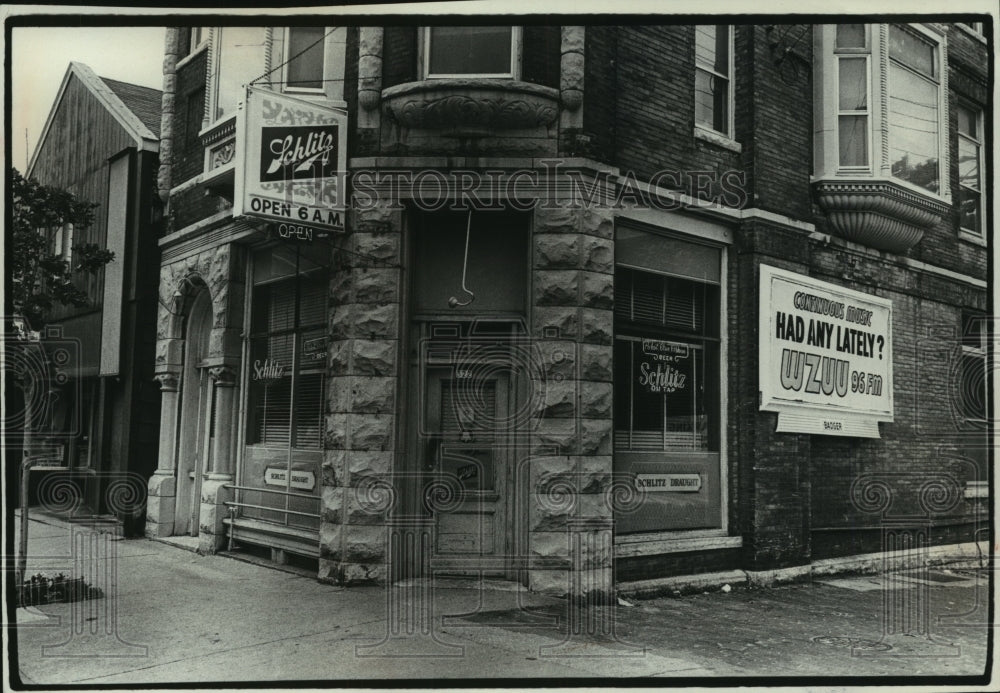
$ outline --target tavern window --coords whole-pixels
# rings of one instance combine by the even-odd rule
[[[615,517],[619,534],[686,529],[721,529],[723,515],[721,446],[722,432],[720,340],[721,251],[716,247],[683,241],[678,238],[629,228],[619,228],[616,234],[614,373],[614,465],[616,473],[634,476],[636,484],[663,488],[665,492],[650,492],[638,509]]]
[[[321,449],[325,354],[327,275],[324,267],[292,248],[279,247],[258,254],[255,261],[250,344],[247,444],[293,448],[301,450]]]
[[[502,26],[455,26],[451,27],[427,27],[423,33],[423,70],[426,78],[475,77],[517,78],[519,70],[519,54],[521,35],[520,27]]]
[[[717,417],[712,415],[717,368],[718,322],[717,318],[718,288],[711,285],[637,269],[618,267],[615,279],[616,307],[615,374],[616,396],[615,449],[642,451],[718,451]],[[706,372],[706,363],[713,362],[711,371]]]

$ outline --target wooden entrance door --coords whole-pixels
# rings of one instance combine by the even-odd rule
[[[432,481],[457,490],[457,499],[446,510],[435,512],[435,541],[433,560],[434,569],[459,574],[479,574],[497,577],[513,577],[510,559],[512,544],[509,517],[511,462],[509,444],[510,376],[502,371],[477,377],[459,368],[427,368],[424,392],[425,431],[421,431],[423,466]]]

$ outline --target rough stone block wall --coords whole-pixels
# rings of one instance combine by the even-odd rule
[[[557,593],[580,592],[597,597],[609,589],[612,564],[612,453],[613,253],[613,221],[610,210],[572,209],[539,209],[535,212],[533,234],[533,338],[543,365],[545,398],[531,443],[534,456],[531,461],[529,485],[529,587],[534,590]]]
[[[380,582],[386,579],[386,513],[391,492],[395,448],[399,362],[402,211],[384,207],[350,213],[348,233],[336,241],[331,275],[330,296],[330,340],[320,539],[319,579],[343,583]]]

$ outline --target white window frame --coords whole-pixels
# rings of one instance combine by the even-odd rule
[[[74,225],[71,223],[66,223],[61,226],[56,228],[52,234],[52,241],[51,254],[58,257],[72,267],[74,232]]]
[[[289,26],[284,28],[283,35],[283,64],[281,79],[283,91],[289,93],[312,94],[320,95],[324,93],[327,77],[328,41],[330,37],[330,27],[322,27],[323,37],[320,43],[322,50],[322,69],[320,79],[321,87],[305,87],[289,85],[289,63],[291,56],[291,33],[293,29],[302,27]]]
[[[989,374],[988,350],[988,332],[980,332],[978,345],[968,344],[963,338],[960,358],[963,359],[963,369],[965,359],[974,358],[982,362],[984,373]],[[990,402],[989,379],[987,376],[983,381],[984,390],[982,394],[984,407],[983,418],[975,418],[971,417],[965,418],[967,422],[981,423],[986,424],[990,419]],[[972,318],[971,320],[983,320],[987,326],[993,323],[984,318]],[[963,329],[969,329],[969,325],[963,325]]]
[[[430,73],[430,50],[432,27],[422,27],[420,41],[422,74],[424,79],[459,79],[466,78],[473,79],[477,78],[500,79],[520,79],[522,50],[522,41],[523,33],[521,26],[511,26],[511,40],[510,71],[506,73]]]
[[[944,73],[947,68],[945,61],[945,46],[941,36],[915,24],[898,25],[918,35],[934,45],[935,74],[930,76],[917,71],[901,62],[890,57],[888,40],[885,47],[886,73],[886,83],[883,87],[886,91],[888,104],[892,101],[889,95],[891,77],[889,67],[893,64],[927,81],[936,85],[938,98],[938,126],[937,151],[939,193],[937,193],[894,176],[893,179],[912,188],[928,194],[941,196],[940,191],[947,189],[948,185],[947,180],[949,172],[945,165],[948,133],[948,118],[947,97],[945,93]],[[893,132],[890,122],[891,106],[884,115],[889,140],[887,146],[891,147]],[[887,24],[886,37],[890,28]]]
[[[201,135],[220,124],[235,118],[239,105],[239,99],[236,104],[232,104],[232,112],[218,116],[220,80],[223,28],[242,28],[242,24],[235,27],[212,27],[210,32],[209,65],[206,74],[208,85],[206,96],[206,116],[207,124],[202,130]],[[259,26],[252,26],[262,31],[262,43],[261,54],[264,58],[261,65],[261,73],[266,72],[270,67],[265,48],[273,43],[273,31],[271,27]],[[209,153],[206,149],[206,158]]]
[[[725,27],[727,32],[727,43],[728,63],[727,67],[728,75],[723,75],[715,71],[714,67],[706,66],[698,62],[696,55],[695,62],[696,71],[701,70],[710,74],[727,80],[727,93],[726,97],[727,107],[726,132],[721,132],[708,125],[695,121],[695,130],[731,141],[734,136],[735,119],[734,114],[735,98],[734,81],[735,61],[734,57],[735,37],[734,25],[718,25]],[[697,31],[697,27],[702,25],[696,25],[693,30]]]
[[[873,97],[872,78],[872,48],[871,25],[864,24],[865,42],[863,47],[853,47],[840,48],[836,46],[836,32],[834,32],[834,68],[833,73],[836,115],[833,136],[835,143],[834,147],[838,171],[845,171],[855,173],[871,173],[874,147],[873,126],[874,121],[872,95]],[[858,60],[865,59],[865,69],[867,96],[865,111],[855,110],[844,111],[840,109],[839,99],[840,89],[840,66],[842,60]],[[867,158],[865,163],[860,165],[845,165],[840,162],[840,117],[847,115],[863,115],[867,118],[866,145]]]
[[[895,185],[920,196],[950,204],[952,200],[950,176],[949,124],[946,27],[937,25],[902,24],[934,44],[938,92],[938,161],[939,190],[935,192],[893,175],[888,153],[892,134],[889,124],[889,24],[867,24],[870,49],[869,74],[869,149],[870,169],[840,166],[838,118],[839,114],[839,58],[849,53],[836,49],[836,24],[822,24],[815,28],[814,51],[816,71],[814,75],[815,116],[814,131],[814,164],[813,181],[842,179],[851,180],[891,181]]]
[[[189,54],[193,53],[208,43],[208,39],[211,28],[209,27],[196,26],[189,29]],[[199,40],[195,40],[197,36]]]
[[[960,109],[964,109],[974,112],[977,138],[971,137],[962,132],[956,126],[956,133],[960,143],[963,139],[976,146],[977,168],[979,172],[979,190],[964,185],[959,178],[959,199],[963,189],[973,190],[980,198],[977,211],[980,230],[970,229],[961,225],[961,215],[959,223],[960,234],[974,240],[985,241],[986,235],[985,202],[985,189],[988,187],[984,184],[986,172],[983,166],[984,128],[985,123],[983,109],[976,105],[965,102],[959,102],[956,106]]]

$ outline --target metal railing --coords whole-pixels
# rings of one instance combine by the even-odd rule
[[[284,516],[282,525],[289,526],[289,515],[293,515],[312,518],[319,520],[320,516],[319,508],[315,513],[287,509],[287,498],[299,498],[314,501],[318,504],[322,501],[317,495],[297,493],[285,490],[254,487],[226,483],[225,488],[234,490],[234,500],[224,502],[229,510],[228,550],[232,552],[237,515],[243,509],[252,509],[278,513]],[[240,492],[252,492],[269,493],[285,497],[285,508],[262,505],[243,502],[239,500]]]

